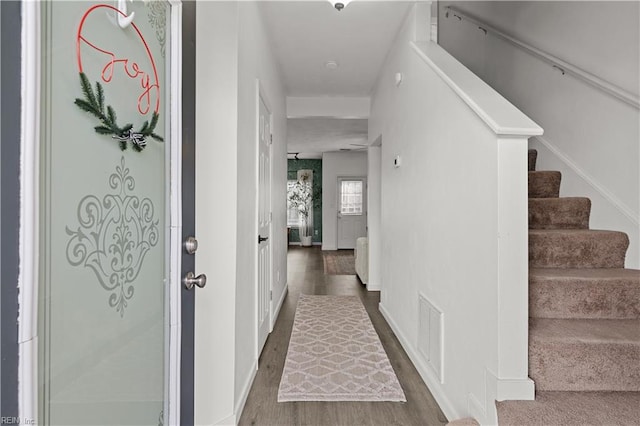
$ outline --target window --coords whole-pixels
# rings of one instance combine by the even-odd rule
[[[342,180],[340,191],[341,195],[340,212],[343,215],[363,215],[363,180]]]
[[[291,204],[288,200],[289,197],[287,197],[287,226],[299,226],[299,214],[297,209],[292,207]],[[289,194],[293,186],[298,181],[294,180],[287,180],[287,193]]]

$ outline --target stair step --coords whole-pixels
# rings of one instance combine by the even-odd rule
[[[537,150],[533,149],[529,149],[528,152],[528,171],[535,171],[536,167],[537,157]]]
[[[534,318],[615,319],[640,319],[640,270],[622,269],[531,269],[529,273],[529,316]]]
[[[575,230],[529,230],[529,268],[624,268],[625,256],[629,243],[628,237],[625,233],[613,231],[589,230]]]
[[[587,198],[581,197],[565,197],[561,198],[529,198],[529,229],[588,229],[591,205],[591,201]]]
[[[529,198],[555,198],[559,197],[561,178],[561,173],[558,171],[528,171],[528,194]]]
[[[640,391],[640,320],[563,319],[530,319],[529,336],[529,375],[534,380],[537,391]]]
[[[640,392],[544,392],[536,392],[536,401],[500,401],[496,403],[498,415],[498,424],[502,426],[578,425],[585,426],[620,425],[640,425]]]

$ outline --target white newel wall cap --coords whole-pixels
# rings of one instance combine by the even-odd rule
[[[543,129],[457,60],[436,43],[430,42],[410,42],[412,48],[454,91],[487,125],[497,136],[537,136],[543,134]]]

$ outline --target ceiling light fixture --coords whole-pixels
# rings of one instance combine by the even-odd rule
[[[329,1],[336,10],[340,11],[346,7],[352,0],[329,0]]]
[[[325,66],[327,69],[334,70],[338,68],[338,63],[335,61],[327,61],[325,64]]]

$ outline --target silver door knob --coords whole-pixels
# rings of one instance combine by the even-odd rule
[[[193,254],[197,251],[198,247],[198,242],[195,237],[191,236],[188,236],[184,244],[185,249],[188,254]]]
[[[187,290],[191,290],[195,286],[201,288],[205,287],[207,280],[206,274],[201,274],[196,277],[193,272],[188,272],[183,280],[183,282]]]

